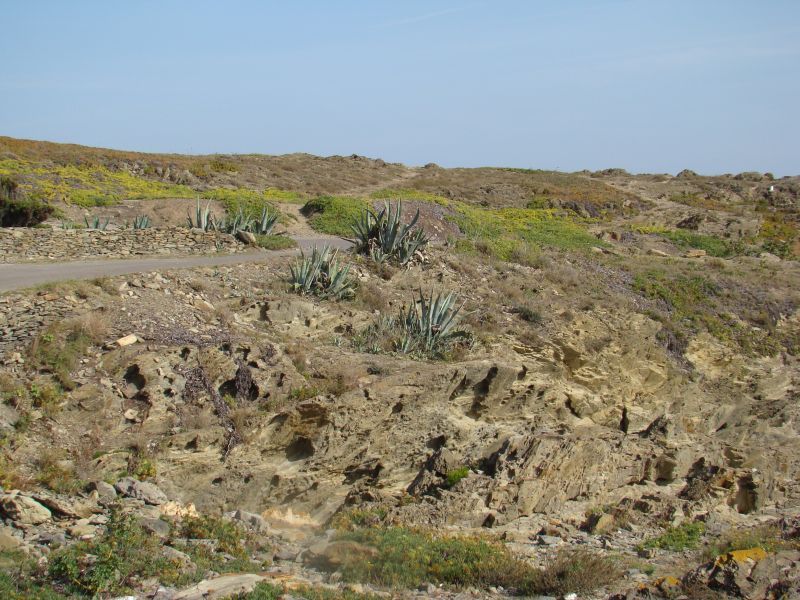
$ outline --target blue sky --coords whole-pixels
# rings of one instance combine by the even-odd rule
[[[360,154],[411,164],[435,162],[448,167],[494,165],[568,170],[620,167],[637,172],[676,172],[687,167],[706,174],[755,170],[800,175],[800,1],[630,0],[541,2],[532,0],[450,1],[176,1],[146,2],[0,0],[4,24],[0,44],[0,134],[141,151]]]

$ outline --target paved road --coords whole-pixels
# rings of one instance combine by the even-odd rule
[[[207,266],[228,265],[255,262],[266,262],[278,256],[290,256],[297,253],[297,249],[276,251],[256,251],[231,255],[197,255],[184,257],[142,258],[95,260],[86,260],[70,262],[0,264],[0,292],[22,289],[47,283],[69,280],[84,279],[125,274]],[[297,237],[296,240],[302,249],[308,249],[316,245],[328,244],[341,249],[348,249],[352,244],[346,240],[338,238]]]

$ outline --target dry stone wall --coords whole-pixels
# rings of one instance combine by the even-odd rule
[[[175,227],[171,228],[126,229],[107,231],[84,229],[67,230],[38,228],[0,228],[0,263],[8,263],[53,260],[73,260],[97,258],[123,258],[140,255],[180,255],[243,251],[246,247],[230,235],[217,232],[208,232],[197,229]]]

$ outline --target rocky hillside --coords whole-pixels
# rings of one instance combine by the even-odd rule
[[[166,272],[66,283],[0,296],[0,328],[25,320],[33,334],[0,341],[2,570],[0,589],[10,598],[112,597],[130,593],[142,598],[301,597],[307,598],[568,596],[584,598],[788,598],[800,593],[800,408],[798,404],[800,272],[795,256],[798,179],[751,174],[732,176],[635,176],[619,171],[570,174],[499,169],[410,168],[358,157],[170,156],[142,155],[1,138],[0,165],[28,195],[66,210],[73,189],[91,215],[119,202],[162,203],[191,194],[217,194],[221,211],[259,200],[284,210],[284,229],[345,234],[364,209],[403,199],[407,224],[417,207],[431,242],[405,258],[376,259],[375,247],[339,256],[350,283],[334,293],[335,269],[309,288],[299,284],[297,259],[281,255],[258,264]],[[452,291],[458,298],[424,340],[406,324],[421,302]]]

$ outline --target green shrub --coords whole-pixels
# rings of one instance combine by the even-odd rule
[[[315,245],[310,256],[301,253],[301,257],[290,268],[290,282],[292,291],[302,295],[314,294],[323,298],[344,299],[352,297],[354,293],[354,282],[349,276],[349,265],[342,266],[337,258],[338,252],[325,245],[319,250]]]
[[[360,216],[350,227],[355,235],[355,252],[368,256],[378,264],[388,260],[395,260],[403,266],[414,258],[417,252],[426,246],[429,241],[424,231],[420,228],[415,229],[420,213],[418,209],[410,223],[403,225],[402,220],[402,201],[398,201],[393,212],[388,201],[378,213],[370,209],[364,210]]]
[[[69,390],[73,389],[75,385],[70,375],[77,366],[79,359],[85,355],[92,342],[91,337],[86,333],[78,329],[64,331],[61,327],[53,327],[48,331],[36,337],[30,347],[28,354],[33,366],[51,373],[63,388]]]
[[[369,200],[363,198],[336,196],[323,196],[309,201],[303,206],[302,211],[309,219],[309,223],[313,229],[322,233],[344,237],[350,237],[352,233],[351,224],[357,220],[364,211],[371,208]]]
[[[674,552],[678,552],[694,548],[697,546],[705,530],[705,525],[701,522],[688,522],[675,527],[668,528],[664,533],[643,543],[641,547],[648,548],[655,548],[668,550]]]
[[[262,235],[256,234],[256,245],[267,250],[277,250],[288,249],[297,247],[297,242],[293,239],[285,235]]]
[[[208,539],[217,541],[217,550],[242,559],[247,558],[248,554],[245,543],[247,538],[246,533],[238,524],[228,520],[210,516],[202,516],[198,517],[187,517],[182,520],[178,531],[180,536],[190,539]]]
[[[542,568],[538,570],[526,580],[522,590],[527,596],[536,594],[561,596],[569,593],[588,594],[599,587],[609,585],[619,580],[622,576],[621,570],[612,558],[594,553],[584,549],[567,549],[559,552],[557,556]]]
[[[457,483],[468,476],[470,472],[470,468],[463,466],[447,473],[446,478],[446,486],[450,488],[454,487]]]
[[[95,596],[117,595],[130,591],[132,582],[150,577],[158,577],[175,570],[176,566],[160,555],[161,542],[157,537],[147,533],[137,523],[134,516],[122,514],[119,509],[113,509],[110,515],[105,534],[93,540],[78,543],[53,553],[49,562],[48,573],[51,579],[75,594]]]

